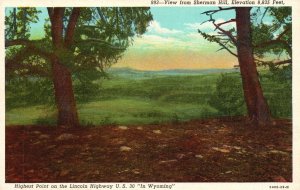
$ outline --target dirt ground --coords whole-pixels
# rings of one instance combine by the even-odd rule
[[[246,124],[243,118],[226,118],[221,119],[211,119],[172,124],[139,126],[116,126],[84,127],[76,129],[68,129],[63,127],[35,126],[6,126],[6,182],[268,182],[275,181],[279,182],[292,181],[292,124],[290,120],[276,120],[273,126],[263,128],[253,127]]]

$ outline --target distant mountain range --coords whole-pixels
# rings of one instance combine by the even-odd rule
[[[218,73],[238,72],[238,69],[231,68],[229,69],[198,69],[194,70],[190,69],[177,69],[167,70],[151,71],[147,71],[137,70],[130,68],[125,67],[123,68],[110,68],[108,71],[109,74],[122,77],[144,78],[150,77],[163,76],[187,76],[200,75]]]

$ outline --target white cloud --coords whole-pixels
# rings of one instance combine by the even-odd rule
[[[148,48],[155,49],[159,49],[164,48],[173,44],[176,44],[180,42],[178,39],[170,37],[164,37],[156,35],[151,35],[147,34],[149,35],[144,35],[140,37],[136,37],[134,40],[133,44],[133,48],[142,49],[150,49]]]
[[[198,30],[198,29],[204,31],[210,30],[214,30],[215,28],[215,27],[212,22],[206,22],[204,23],[187,23],[183,24],[185,25],[187,29]],[[234,22],[230,22],[230,23],[225,24],[221,26],[224,29],[230,29],[234,27],[235,27],[235,23]],[[225,22],[225,20],[223,19],[218,19],[214,22],[217,24],[219,24]]]
[[[188,32],[187,37],[194,39],[201,40],[203,39],[202,35],[198,34],[200,33],[194,32],[193,33],[189,33]]]
[[[165,28],[160,26],[160,23],[154,20],[154,21],[151,22],[148,28],[149,30],[149,32],[155,32],[161,34],[173,34],[180,33],[182,32],[178,30]]]
[[[209,44],[201,35],[196,32],[192,32],[190,33],[186,33],[175,38],[175,37],[164,36],[152,35],[147,34],[140,37],[136,37],[133,43],[133,46],[129,47],[132,49],[141,50],[176,50],[183,49],[193,51],[198,51],[199,47],[205,47],[205,49],[209,48],[216,49],[215,44]]]
[[[143,36],[139,38],[135,38],[139,41],[139,43],[155,44],[168,43],[173,43],[177,41],[177,39],[170,37],[163,37],[155,35],[143,35]]]
[[[196,30],[201,28],[199,27],[204,27],[202,26],[206,24],[207,23],[202,24],[200,23],[185,23],[184,25],[189,29],[191,29]]]

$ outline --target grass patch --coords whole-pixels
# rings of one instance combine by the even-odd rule
[[[136,125],[145,124],[156,124],[160,123],[184,121],[203,118],[225,116],[217,108],[213,108],[209,103],[212,96],[216,90],[216,84],[221,74],[212,74],[193,76],[160,76],[149,78],[125,78],[114,76],[111,79],[99,81],[100,86],[99,94],[93,95],[93,97],[87,101],[83,101],[77,100],[78,104],[78,111],[82,125],[132,124]],[[23,106],[27,104],[21,104],[12,108],[8,106],[12,104],[13,98],[6,96],[6,107],[6,125],[11,125],[22,124],[26,125],[35,124],[55,124],[55,106],[49,106],[45,105],[37,106]],[[270,78],[263,76],[261,80],[264,92],[272,112],[273,116],[278,117],[290,118],[292,114],[291,81],[276,81]],[[238,73],[229,73],[234,77],[240,77]],[[240,95],[242,98],[243,94],[241,89]],[[28,100],[23,99],[24,103]],[[244,113],[236,113],[238,115]]]
[[[12,109],[6,112],[5,118],[6,120],[6,125],[26,125],[39,124],[52,125],[56,123],[56,120],[55,111],[51,109],[45,108],[45,106],[30,106],[26,107],[21,107]]]

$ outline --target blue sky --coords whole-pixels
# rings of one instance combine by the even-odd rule
[[[201,15],[202,12],[214,9],[216,9],[216,7],[153,7],[152,6],[151,11],[155,20],[159,21],[162,26],[173,29],[180,30],[184,30],[185,28],[185,24],[188,23],[200,23],[206,20],[207,20],[208,17],[204,15]],[[227,13],[225,14],[220,15],[220,13],[218,16],[223,18],[224,19],[234,18],[234,12],[232,11],[227,11]]]
[[[214,26],[209,22],[202,24],[200,24],[210,18],[200,13],[208,10],[217,9],[217,7],[156,7],[151,9],[153,16],[153,21],[151,22],[147,32],[141,37],[136,38],[132,46],[127,51],[124,56],[115,67],[131,67],[142,70],[155,70],[178,69],[195,69],[218,68],[230,68],[237,63],[236,58],[226,52],[215,52],[220,48],[217,44],[208,42],[198,33],[198,29],[208,33],[217,33],[213,30]],[[221,14],[216,14],[216,19],[218,23],[235,17],[234,11],[225,11]],[[227,28],[235,27],[233,23],[224,26]]]
[[[237,59],[225,51],[216,51],[220,48],[217,44],[208,42],[198,33],[198,29],[211,34],[217,34],[211,22],[202,23],[210,18],[207,16],[200,13],[208,10],[219,9],[216,7],[152,7],[151,11],[153,15],[153,20],[150,24],[146,33],[139,37],[135,37],[134,40],[133,45],[128,48],[121,59],[112,67],[128,67],[141,70],[155,70],[178,69],[196,69],[219,68],[231,68],[237,63]],[[43,36],[43,26],[45,18],[48,18],[47,12],[46,8],[38,8],[43,11],[39,16],[41,22],[31,25],[31,30],[35,37],[35,38]],[[220,23],[235,17],[235,12],[231,10],[229,11],[223,11],[215,15],[216,23]],[[235,23],[231,23],[222,26],[226,29],[229,29],[235,27]]]

